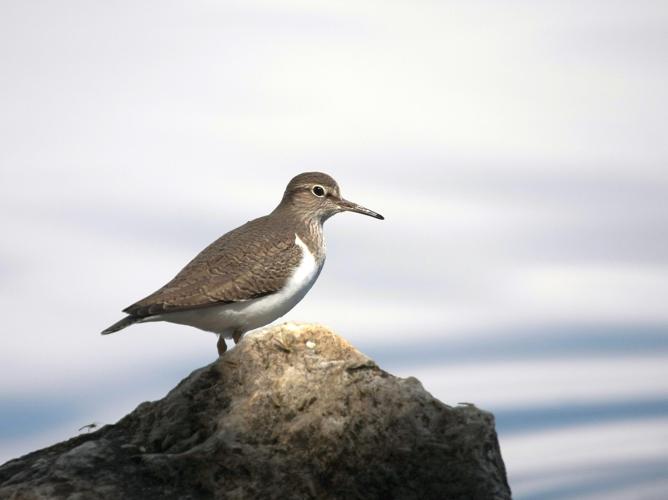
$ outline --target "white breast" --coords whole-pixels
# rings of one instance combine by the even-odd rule
[[[322,268],[324,261],[318,262],[303,241],[295,233],[295,242],[302,252],[302,259],[297,267],[282,289],[275,293],[260,298],[247,301],[165,314],[156,319],[193,326],[204,330],[222,334],[227,337],[231,336],[234,330],[248,331],[265,325],[284,315],[302,299],[314,284]]]

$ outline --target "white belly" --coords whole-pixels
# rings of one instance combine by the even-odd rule
[[[307,247],[299,237],[295,234],[295,243],[302,249],[302,258],[299,265],[284,287],[279,291],[270,295],[247,301],[163,314],[152,319],[165,321],[192,326],[200,329],[217,333],[229,338],[236,331],[245,332],[268,324],[282,316],[294,307],[306,294],[314,284],[322,268],[324,261],[318,263]]]

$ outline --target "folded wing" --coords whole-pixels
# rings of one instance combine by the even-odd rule
[[[133,316],[142,318],[169,312],[199,308],[219,304],[245,301],[275,293],[283,287],[302,258],[301,250],[295,243],[295,234],[288,231],[279,231],[270,227],[266,217],[254,220],[226,234],[207,247],[188,264],[167,284],[152,294],[128,307],[123,311]]]

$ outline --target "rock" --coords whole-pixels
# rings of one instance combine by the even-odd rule
[[[286,324],[247,335],[240,344],[213,363],[193,372],[161,400],[143,403],[117,423],[8,462],[0,467],[0,498],[28,500],[37,499],[201,499],[507,499],[511,496],[491,414],[470,405],[451,407],[433,398],[415,378],[400,379],[387,373],[337,335],[320,326]]]

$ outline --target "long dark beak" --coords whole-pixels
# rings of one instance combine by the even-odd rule
[[[367,215],[381,220],[385,220],[383,216],[367,208],[361,206],[357,204],[344,199],[341,199],[336,202],[340,208],[345,211],[349,211]]]

